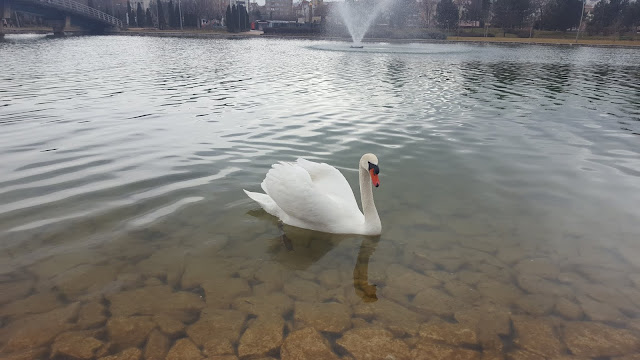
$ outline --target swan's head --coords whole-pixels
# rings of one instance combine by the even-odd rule
[[[371,177],[372,183],[375,187],[380,187],[379,175],[378,158],[373,154],[369,153],[364,155],[363,155],[360,161],[360,166],[369,172]]]

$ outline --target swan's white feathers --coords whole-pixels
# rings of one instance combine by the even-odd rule
[[[317,163],[300,158],[295,163],[281,162],[273,165],[260,185],[266,194],[255,193],[244,190],[248,196],[255,201],[269,213],[279,218],[286,224],[303,228],[333,233],[340,233],[379,234],[379,219],[375,213],[378,224],[377,228],[367,229],[365,222],[365,216],[359,209],[352,190],[344,176],[335,167],[322,163]],[[362,172],[360,182],[364,182]]]
[[[360,212],[353,192],[345,177],[338,169],[325,163],[317,163],[302,158],[298,158],[296,164],[306,170],[309,174],[313,183],[319,191],[327,195],[336,201],[342,203],[344,207],[351,208],[351,211]]]
[[[278,216],[283,222],[295,225],[300,221],[311,224],[316,224],[329,223],[332,221],[331,214],[331,200],[326,196],[316,190],[309,174],[302,168],[290,163],[280,163],[275,165],[270,169],[262,183],[262,187],[265,191],[281,209],[283,213]]]

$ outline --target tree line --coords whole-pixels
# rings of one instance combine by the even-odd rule
[[[209,0],[182,0],[180,7],[177,0],[165,1],[152,1],[147,9],[144,9],[140,3],[132,3],[127,1],[126,10],[111,0],[87,0],[87,5],[98,9],[121,20],[126,24],[128,19],[128,27],[156,27],[160,29],[177,29],[181,28],[180,19],[182,17],[182,25],[186,27],[199,27],[199,18],[214,19],[221,19],[224,15],[224,8],[220,9],[220,5]],[[182,16],[179,15],[181,10]]]
[[[477,22],[481,26],[487,24],[505,29],[514,29],[533,28],[542,30],[565,31],[579,27],[584,4],[582,0],[471,0],[464,3],[460,9],[452,0],[440,0],[435,5],[435,18],[437,25],[441,28],[450,30],[457,27],[460,20]],[[583,22],[586,26],[587,32],[591,34],[607,34],[635,31],[640,25],[640,0],[600,0],[594,7],[591,14],[584,14]],[[433,3],[428,0],[422,1],[423,7],[430,7],[432,12]]]
[[[250,27],[249,15],[246,9],[243,4],[233,5],[234,6],[227,5],[227,9],[225,15],[226,27],[229,32],[234,32],[249,31]]]

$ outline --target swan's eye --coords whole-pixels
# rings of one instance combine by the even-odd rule
[[[374,172],[376,175],[379,174],[379,167],[377,165],[373,164],[370,162],[369,161],[369,166],[368,170],[374,170]]]

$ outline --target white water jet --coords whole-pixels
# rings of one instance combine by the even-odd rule
[[[367,31],[376,19],[389,4],[392,0],[377,0],[373,5],[371,1],[350,1],[348,0],[338,4],[337,8],[340,15],[352,38],[353,44],[351,47],[362,47],[361,43]]]

